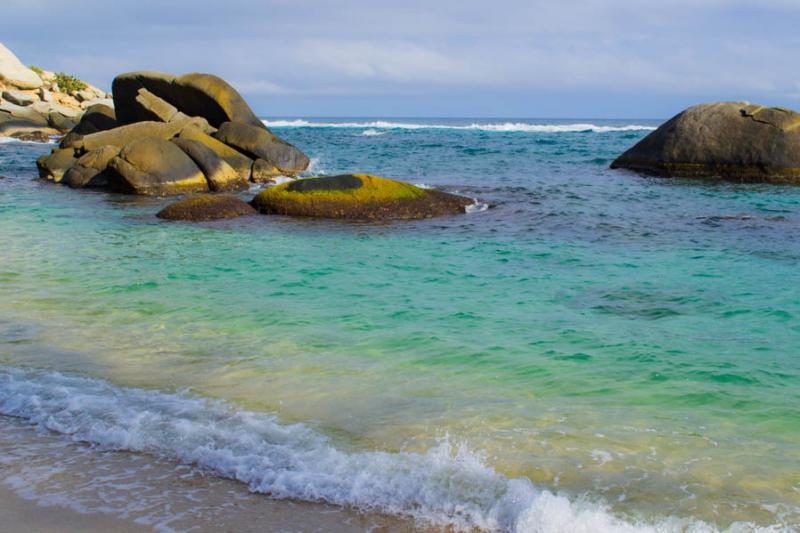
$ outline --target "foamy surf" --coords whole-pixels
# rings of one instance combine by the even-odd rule
[[[509,479],[495,472],[479,455],[445,441],[425,453],[347,452],[336,448],[325,436],[301,424],[281,424],[270,414],[240,410],[225,402],[188,395],[118,387],[104,381],[35,370],[0,367],[0,414],[18,417],[38,426],[106,449],[142,452],[206,468],[213,473],[245,483],[251,490],[275,497],[321,502],[411,517],[423,523],[469,530],[551,533],[594,532],[656,533],[679,532],[705,533],[718,530],[703,522],[672,518],[649,523],[626,520],[611,513],[606,506],[581,499],[573,500],[537,488],[526,478]],[[729,528],[730,533],[750,531],[789,531],[783,527],[762,528],[740,523]]]
[[[589,132],[600,133],[634,131],[653,131],[656,127],[634,124],[615,126],[607,126],[588,123],[560,124],[534,124],[519,122],[487,123],[474,123],[466,125],[429,124],[405,122],[377,121],[361,122],[336,122],[310,121],[302,119],[294,120],[262,120],[267,127],[282,128],[300,128],[304,127],[323,128],[367,128],[361,135],[378,135],[382,133],[378,130],[424,130],[468,130],[494,132],[562,133],[576,133]]]

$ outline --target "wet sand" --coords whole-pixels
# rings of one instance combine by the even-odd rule
[[[111,531],[124,533],[150,531],[206,531],[255,532],[274,531],[346,533],[364,531],[398,533],[422,530],[412,522],[379,514],[364,513],[323,504],[271,499],[265,495],[251,493],[240,483],[210,475],[198,469],[142,454],[103,450],[81,443],[75,443],[63,436],[34,429],[21,420],[0,416],[0,527],[6,533]]]

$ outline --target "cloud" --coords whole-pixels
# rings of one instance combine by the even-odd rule
[[[491,100],[510,92],[535,94],[558,92],[580,94],[735,95],[750,99],[797,99],[796,50],[800,49],[800,36],[795,28],[800,12],[797,0],[667,0],[646,3],[639,0],[495,0],[488,4],[482,0],[408,0],[270,1],[226,0],[222,8],[217,1],[105,0],[2,0],[6,11],[26,13],[3,31],[3,40],[27,62],[74,72],[105,88],[118,71],[146,68],[178,72],[201,70],[213,72],[234,81],[244,94],[287,98],[318,95],[384,95],[388,99],[402,95],[475,94]],[[44,20],[59,21],[49,27]]]

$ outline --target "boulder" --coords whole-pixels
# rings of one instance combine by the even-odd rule
[[[74,164],[64,175],[61,182],[73,188],[94,187],[104,187],[109,184],[110,172],[108,169],[109,164],[120,152],[120,148],[113,146],[105,146],[88,152],[77,159]]]
[[[89,108],[81,117],[79,122],[62,140],[60,146],[63,148],[79,145],[84,136],[93,133],[110,130],[117,127],[117,123],[115,117],[114,109],[104,105],[97,105]]]
[[[225,122],[220,125],[218,130],[213,136],[220,141],[235,148],[254,159],[263,159],[279,169],[281,173],[290,176],[294,176],[306,169],[309,164],[309,158],[294,146],[281,139],[265,128],[257,127],[241,122]]]
[[[235,169],[206,145],[195,140],[177,138],[170,140],[186,153],[204,173],[211,189],[215,191],[241,190],[249,188],[248,180],[240,175]]]
[[[167,206],[156,215],[160,218],[171,220],[198,221],[203,221],[234,218],[242,216],[257,214],[257,211],[246,202],[232,195],[219,195],[203,194],[180,200]]]
[[[467,206],[473,203],[471,199],[431,189],[422,189],[407,183],[365,174],[347,174],[343,175],[301,179],[266,189],[253,198],[252,205],[262,213],[298,216],[362,220],[416,219],[464,213]]]
[[[23,140],[31,140],[39,142],[50,142],[49,136],[54,135],[59,135],[59,131],[38,122],[34,122],[24,119],[0,120],[0,136],[5,137],[14,137]]]
[[[135,101],[141,108],[137,114],[144,116],[149,116],[148,120],[167,122],[171,121],[175,115],[179,112],[177,108],[149,91],[145,88],[140,88],[136,97]]]
[[[46,116],[37,111],[35,106],[21,106],[8,102],[2,102],[0,105],[0,111],[17,119],[22,119],[30,122],[37,123],[46,128],[48,124]]]
[[[113,108],[114,104],[113,103],[113,99],[105,98],[94,98],[89,100],[85,100],[80,103],[80,107],[83,111],[83,109],[87,109],[95,105],[103,105],[108,107]]]
[[[14,54],[0,42],[0,81],[21,89],[36,89],[42,86],[42,80],[34,71],[24,66]]]
[[[75,145],[80,146],[86,151],[90,151],[108,145],[122,147],[137,139],[154,138],[166,140],[177,135],[185,128],[196,123],[192,118],[186,120],[168,123],[158,122],[140,122],[117,127],[112,129],[86,135]]]
[[[117,175],[108,183],[113,189],[130,193],[150,195],[163,195],[187,193],[208,190],[208,184],[202,172],[189,156],[184,153],[177,145],[162,138],[147,137],[133,140],[125,144],[119,155],[111,160],[109,166]]]
[[[703,104],[691,107],[669,120],[620,156],[611,164],[611,168],[624,168],[655,175],[666,176],[712,178],[740,182],[800,183],[800,114],[787,109],[731,102]]]
[[[251,181],[258,183],[265,183],[274,182],[276,177],[281,176],[282,172],[276,167],[270,163],[262,159],[257,159],[253,162],[253,166],[251,172]]]
[[[186,128],[179,133],[179,138],[193,140],[200,142],[209,148],[216,154],[227,162],[230,166],[234,168],[239,176],[245,180],[250,179],[250,175],[253,164],[252,160],[239,152],[214,138],[197,128]]]
[[[152,119],[151,115],[143,109],[136,99],[142,88],[172,105],[187,115],[205,117],[212,127],[217,127],[224,122],[229,121],[245,122],[258,127],[264,127],[238,92],[221,78],[208,74],[192,73],[177,77],[170,74],[148,71],[140,71],[121,74],[115,78],[112,85],[112,92],[120,123],[125,124]]]
[[[48,115],[52,112],[56,112],[67,117],[78,121],[83,113],[80,109],[75,108],[56,103],[40,101],[32,104],[30,107],[38,113],[44,116]]]
[[[76,122],[71,118],[67,117],[60,113],[55,111],[51,111],[48,115],[48,123],[51,127],[60,131],[61,132],[67,132],[71,130],[77,126]]]
[[[27,106],[32,104],[38,100],[33,94],[26,92],[15,90],[6,90],[2,92],[2,98],[14,104],[21,106]]]
[[[56,182],[60,182],[67,170],[75,164],[76,158],[73,149],[55,149],[50,154],[41,156],[36,162],[40,177],[46,179]]]
[[[40,87],[39,92],[39,96],[41,101],[49,103],[55,102],[51,92],[46,88],[44,87]]]

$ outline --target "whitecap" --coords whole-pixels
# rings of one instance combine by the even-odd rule
[[[558,133],[586,133],[590,132],[599,133],[637,131],[651,131],[657,129],[652,126],[636,124],[614,125],[598,125],[590,123],[552,124],[535,124],[523,122],[483,123],[474,123],[467,125],[430,124],[407,122],[395,122],[382,120],[365,122],[335,122],[299,120],[263,120],[264,124],[269,127],[299,128],[303,127],[326,128],[366,128],[362,135],[377,135],[379,130],[468,130],[492,132]],[[371,130],[377,133],[366,133]]]
[[[381,131],[371,128],[366,130],[361,133],[362,136],[377,136],[384,135],[389,132],[387,131]]]
[[[108,449],[148,453],[204,468],[213,473],[245,483],[251,490],[268,494],[274,497],[326,502],[332,504],[411,517],[423,523],[463,530],[553,533],[623,532],[628,533],[711,532],[717,529],[703,522],[673,518],[647,523],[618,517],[605,505],[538,489],[528,478],[506,478],[487,465],[481,455],[444,440],[424,453],[338,450],[328,438],[302,424],[280,424],[274,415],[238,409],[226,402],[189,395],[118,387],[102,380],[13,367],[0,367],[0,414],[22,418],[39,427]],[[755,526],[737,524],[735,531],[756,531]]]

